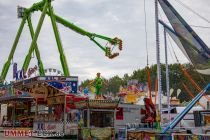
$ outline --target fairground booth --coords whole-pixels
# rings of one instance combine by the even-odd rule
[[[81,96],[77,93],[78,77],[54,76],[37,76],[32,78],[21,80],[16,81],[11,83],[11,85],[5,86],[0,90],[2,95],[0,99],[1,104],[7,107],[6,111],[4,118],[4,126],[10,126],[31,127],[33,130],[33,135],[39,137],[57,137],[67,135],[73,135],[80,139],[93,138],[97,138],[101,139],[115,137],[114,125],[115,126],[116,111],[118,106],[118,101],[108,100],[91,100],[86,97]],[[1,109],[2,112],[4,109]]]
[[[79,114],[76,116],[80,116],[78,122],[78,138],[81,139],[88,139],[92,138],[101,139],[110,139],[115,137],[115,127],[114,129],[115,123],[116,112],[118,105],[119,101],[107,100],[83,100],[85,101],[75,102],[74,104],[76,108],[74,109],[76,110],[70,110],[74,113],[76,112]],[[73,119],[72,117],[70,120]]]
[[[87,98],[81,97],[76,97],[77,91],[78,77],[74,77],[58,76],[37,76],[39,77],[35,77],[28,79],[24,80],[13,83],[13,88],[14,88],[21,91],[26,92],[34,99],[35,103],[35,107],[33,124],[33,128],[34,132],[38,132],[33,134],[36,136],[45,137],[51,137],[51,135],[46,135],[47,132],[54,133],[56,137],[57,136],[69,135],[67,130],[71,127],[71,123],[68,120],[69,112],[68,110],[72,107],[74,102],[86,99]]]

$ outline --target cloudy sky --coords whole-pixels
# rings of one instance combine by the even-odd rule
[[[101,50],[85,36],[80,35],[65,27],[59,24],[58,25],[61,38],[71,75],[79,76],[80,81],[89,78],[93,78],[97,72],[101,72],[104,77],[110,77],[116,75],[122,76],[126,73],[131,74],[133,70],[145,67],[146,63],[145,30],[144,21],[144,0],[55,0],[53,3],[55,13],[69,21],[88,31],[110,37],[120,37],[123,41],[123,50],[120,55],[120,56],[112,60],[105,57],[103,51]],[[18,5],[26,7],[29,7],[38,0],[0,0],[0,70],[2,70],[3,66],[7,59],[10,51],[21,20],[17,18],[16,9]],[[46,16],[38,41],[38,45],[45,68],[54,68],[62,70],[60,62],[59,55],[49,17]],[[154,0],[146,0],[147,23],[149,58],[149,64],[156,64],[155,43]],[[25,26],[23,33],[20,39],[14,56],[13,61],[18,63],[18,68],[20,69],[30,46],[31,40],[28,28]],[[176,0],[169,0],[177,10],[189,24],[210,27],[209,23],[203,20],[179,4],[178,4]],[[210,1],[208,0],[183,0],[182,2],[199,13],[201,15],[210,20],[210,7],[209,9]],[[210,41],[209,36],[210,32],[210,28],[194,28],[207,45],[210,46]],[[179,59],[183,63],[188,61],[179,50],[177,46],[173,44],[174,48]],[[163,30],[160,26],[161,42],[161,62],[164,63],[164,56],[162,34]],[[34,27],[36,27],[40,14],[40,11],[33,14],[32,19]],[[12,66],[8,73],[7,80],[11,80],[12,74]],[[176,62],[173,56],[169,54],[169,62],[172,63]],[[30,67],[36,66],[36,60],[34,57],[31,62]],[[167,21],[162,11],[161,12],[161,16],[165,22]]]

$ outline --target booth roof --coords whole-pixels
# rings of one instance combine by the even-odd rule
[[[56,81],[78,81],[78,77],[76,76],[35,76],[37,77],[28,78],[30,79],[25,79],[17,81],[13,81],[12,83],[13,87],[18,88],[22,88],[24,87],[36,85],[41,83],[45,84],[45,82]]]
[[[83,100],[85,101],[75,102],[74,101],[74,105],[75,105],[77,109],[82,109],[86,108],[93,109],[116,109],[118,107],[119,101],[107,100]]]
[[[0,97],[0,103],[9,103],[11,101],[17,101],[22,102],[29,101],[33,101],[34,98],[33,97],[25,96],[9,96],[5,97]]]

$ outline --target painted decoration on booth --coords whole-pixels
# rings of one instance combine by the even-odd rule
[[[29,68],[27,74],[28,78],[30,78],[32,74],[34,74],[38,69],[39,68],[35,65],[33,68]]]
[[[24,78],[24,71],[22,70],[18,70],[17,72],[16,70],[15,79],[18,80],[23,80]]]
[[[61,121],[61,115],[63,110],[62,109],[62,105],[56,105],[55,108],[55,117],[56,121]]]
[[[9,85],[3,85],[0,89],[0,97],[8,97],[13,96],[13,92],[11,84],[7,84]]]
[[[21,90],[15,89],[14,88],[15,95],[21,97],[29,97],[31,95],[29,93]]]
[[[77,93],[77,81],[68,81],[62,82],[54,81],[50,81],[52,82],[48,82],[48,86],[49,85],[60,90],[61,91],[67,93],[67,94],[72,93]]]
[[[40,98],[44,99],[45,102],[46,100],[48,95],[48,91],[46,87],[42,86],[38,87],[37,87],[30,90],[29,93],[31,96],[35,98],[35,99]]]

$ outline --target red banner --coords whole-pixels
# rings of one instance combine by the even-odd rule
[[[70,94],[68,96],[67,94],[65,98],[66,102],[66,111],[67,113],[69,109],[76,109],[75,104],[74,106],[74,102],[77,102],[88,99],[84,97],[75,97],[74,95]]]
[[[65,99],[66,101],[66,112],[70,109],[74,109],[75,108],[74,103],[74,95],[66,95]]]
[[[124,118],[123,108],[122,107],[118,107],[116,113],[116,120],[123,120]]]

